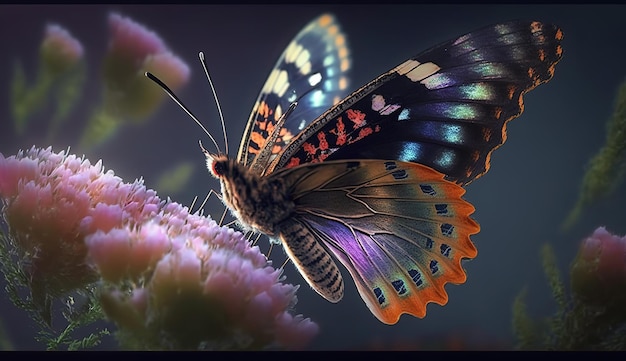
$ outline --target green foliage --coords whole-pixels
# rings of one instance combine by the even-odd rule
[[[82,95],[84,81],[86,72],[85,65],[82,61],[61,78],[54,92],[54,99],[56,103],[56,110],[50,121],[48,133],[46,138],[46,142],[49,143],[54,139],[63,123],[67,120],[70,113]]]
[[[158,178],[154,188],[161,194],[167,194],[171,196],[173,194],[181,191],[188,183],[194,170],[193,162],[185,161],[177,164],[174,167],[164,170]]]
[[[587,304],[574,295],[568,293],[559,271],[554,253],[550,245],[544,245],[542,252],[543,268],[547,278],[557,309],[553,315],[538,321],[531,319],[526,310],[526,305],[524,301],[526,290],[522,290],[513,304],[513,327],[518,340],[517,348],[524,350],[626,350],[626,312],[621,302],[613,303],[609,302],[601,306]]]
[[[579,218],[584,208],[599,199],[610,195],[619,185],[623,179],[624,175],[624,168],[626,152],[626,80],[621,85],[618,91],[615,102],[615,108],[613,113],[607,124],[607,137],[604,145],[594,157],[590,161],[582,181],[579,197],[574,207],[563,223],[563,228],[566,229],[572,226]]]
[[[48,350],[59,350],[63,349],[72,350],[91,348],[100,344],[102,337],[110,333],[106,328],[97,330],[85,337],[76,336],[79,331],[84,333],[84,328],[104,318],[95,291],[95,286],[90,286],[84,289],[75,291],[76,297],[82,300],[82,306],[77,309],[74,296],[66,296],[64,309],[61,313],[66,324],[64,328],[59,332],[52,326],[52,305],[54,300],[46,294],[44,305],[37,301],[29,282],[30,278],[27,273],[28,265],[25,261],[26,257],[18,254],[8,233],[4,228],[5,224],[0,219],[0,269],[4,275],[6,282],[5,290],[14,305],[27,312],[28,316],[38,325],[39,329],[37,340],[45,344]],[[4,349],[7,345],[2,337],[1,344]]]
[[[74,299],[71,295],[67,298],[65,304],[66,308],[62,313],[67,323],[65,327],[61,332],[57,334],[50,328],[45,328],[40,331],[37,340],[46,344],[48,350],[57,350],[66,349],[70,351],[95,347],[101,343],[101,338],[106,335],[109,335],[109,331],[105,328],[92,333],[85,337],[74,339],[73,335],[79,331],[83,327],[91,324],[103,318],[103,314],[98,301],[92,289],[81,308],[76,309]]]
[[[10,340],[5,328],[1,321],[0,322],[0,351],[10,351],[14,350],[14,348],[11,341]]]
[[[120,125],[120,118],[102,109],[101,109],[94,112],[88,120],[83,133],[79,142],[79,149],[92,149],[110,139],[116,132]]]
[[[518,339],[517,348],[526,350],[530,350],[538,348],[539,342],[539,338],[537,332],[537,326],[533,320],[529,315],[526,307],[525,300],[527,293],[527,289],[523,288],[514,301],[513,308],[513,330]]]

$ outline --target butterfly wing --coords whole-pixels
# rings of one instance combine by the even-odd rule
[[[273,145],[272,153],[277,154],[290,140],[313,120],[346,95],[348,82],[345,76],[350,66],[349,54],[345,38],[333,16],[329,14],[324,14],[314,20],[299,32],[283,52],[264,85],[250,115],[239,149],[237,159],[242,164],[249,165],[260,150],[271,133],[276,123],[292,102],[298,100],[298,106],[289,117],[281,130],[278,138]]]
[[[491,152],[506,140],[506,123],[519,115],[523,109],[522,95],[551,78],[562,53],[561,45],[562,33],[557,27],[536,22],[510,22],[484,28],[436,46],[410,59],[364,86],[316,119],[288,145],[269,171],[311,162],[342,159],[393,159],[424,164],[445,174],[447,179],[463,186],[488,171]]]
[[[342,297],[343,287],[339,273],[328,253],[319,245],[324,245],[350,272],[362,297],[374,315],[387,324],[395,324],[403,312],[424,318],[427,303],[434,302],[442,305],[448,302],[444,287],[447,282],[461,284],[467,279],[460,261],[465,258],[475,258],[477,251],[468,236],[479,231],[479,225],[469,217],[475,208],[461,198],[465,191],[462,187],[443,179],[444,175],[426,166],[400,161],[368,160],[330,161],[281,170],[271,176],[286,182],[296,207],[297,214],[280,237],[285,244],[289,255],[307,281],[319,293],[335,303]]]

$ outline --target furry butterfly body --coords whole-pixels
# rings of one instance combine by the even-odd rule
[[[479,231],[479,226],[470,216],[475,208],[461,198],[465,191],[462,187],[488,171],[491,152],[505,141],[507,122],[522,113],[522,94],[553,77],[554,65],[561,59],[561,31],[556,27],[535,22],[513,22],[487,27],[439,45],[408,60],[345,97],[350,60],[344,37],[332,15],[323,15],[304,28],[288,46],[268,78],[250,116],[236,160],[206,152],[207,164],[213,176],[220,180],[223,201],[243,226],[280,241],[289,257],[311,287],[330,302],[338,302],[343,296],[344,282],[335,258],[349,271],[363,300],[378,319],[389,324],[396,323],[403,312],[424,318],[428,302],[444,305],[448,298],[444,288],[445,283],[462,284],[467,278],[460,262],[478,255],[469,237]]]

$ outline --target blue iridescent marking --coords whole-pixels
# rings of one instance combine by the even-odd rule
[[[445,149],[447,150],[442,150],[441,155],[437,160],[437,163],[441,166],[445,168],[447,168],[453,163],[454,159],[454,153],[450,150]]]
[[[441,225],[441,231],[444,236],[451,236],[453,232],[454,228],[454,226],[450,224],[446,223],[445,223]]]
[[[402,295],[406,293],[407,291],[407,290],[405,286],[404,281],[400,280],[391,281],[394,288],[399,295]]]
[[[327,91],[332,91],[337,89],[336,82],[331,79],[324,81],[324,89]]]
[[[433,196],[436,195],[436,192],[432,186],[427,184],[420,184],[419,186],[422,192],[429,195]]]
[[[402,110],[398,116],[398,120],[401,121],[407,120],[410,119],[410,110],[407,108],[406,108]]]
[[[408,271],[408,272],[415,284],[415,285],[419,287],[420,286],[423,284],[423,280],[421,278],[421,273],[418,271],[414,269],[412,269]]]
[[[373,289],[373,291],[380,305],[384,304],[386,300],[382,291],[379,287],[377,287]]]
[[[491,88],[485,84],[480,84],[473,83],[475,84],[465,84],[459,87],[459,89],[462,94],[463,98],[467,99],[478,100],[488,100],[494,98],[494,96]]]
[[[439,270],[438,263],[436,260],[431,260],[429,267],[431,271],[431,275],[432,273],[433,275]]]
[[[461,143],[462,141],[462,128],[460,125],[448,124],[442,124],[442,135],[445,140],[451,143]]]
[[[450,257],[451,247],[446,244],[442,244],[440,248],[441,254],[446,257]]]
[[[446,214],[448,213],[447,204],[435,204],[436,213],[439,215]]]
[[[312,106],[318,107],[324,105],[324,103],[326,96],[323,91],[319,90],[316,90],[311,93],[310,98],[311,107]]]
[[[325,57],[323,61],[323,66],[326,67],[327,67],[335,63],[337,59],[334,55],[329,55]]]
[[[403,146],[401,151],[399,155],[399,159],[404,160],[418,159],[420,156],[421,151],[420,146],[419,144],[415,143],[405,143]]]
[[[485,64],[479,64],[473,69],[483,77],[490,77],[501,78],[507,75],[503,68],[499,64],[491,63],[487,63]]]
[[[477,114],[473,105],[471,104],[455,104],[453,105],[446,105],[440,108],[440,112],[446,116],[450,118],[457,119],[463,119],[467,120],[476,119]]]
[[[426,88],[431,90],[436,89],[447,87],[453,83],[453,81],[450,77],[445,74],[438,73],[430,76],[422,80],[421,82]]]

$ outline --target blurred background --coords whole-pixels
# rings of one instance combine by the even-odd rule
[[[620,5],[335,5],[0,5],[0,86],[0,152],[6,156],[33,145],[84,154],[93,162],[99,159],[127,182],[143,176],[147,186],[156,189],[163,200],[168,196],[180,203],[190,204],[196,196],[202,199],[211,189],[219,190],[219,184],[208,175],[198,141],[208,144],[206,136],[176,104],[167,99],[141,120],[122,124],[102,143],[81,143],[85,125],[102,104],[102,70],[109,40],[108,17],[111,11],[129,17],[157,33],[171,51],[190,66],[189,79],[176,93],[217,139],[221,139],[218,115],[208,84],[197,59],[198,51],[204,51],[226,120],[231,152],[236,149],[257,94],[284,47],[306,23],[323,12],[334,12],[347,37],[352,55],[351,89],[355,89],[422,50],[485,25],[516,19],[550,22],[559,25],[565,34],[563,60],[558,64],[553,80],[526,95],[524,115],[509,124],[507,143],[493,154],[490,173],[468,186],[465,198],[477,208],[474,217],[481,225],[481,232],[473,237],[479,256],[464,264],[469,278],[463,286],[446,285],[450,300],[446,306],[430,305],[424,320],[404,315],[395,326],[383,325],[368,311],[351,280],[347,281],[345,298],[338,304],[330,304],[308,288],[292,265],[286,266],[287,282],[301,284],[296,310],[320,324],[320,333],[309,348],[315,350],[387,349],[511,349],[515,342],[512,326],[512,303],[523,287],[528,287],[527,303],[530,314],[541,318],[556,311],[541,265],[540,248],[546,243],[553,245],[560,268],[565,275],[581,241],[600,225],[618,235],[626,234],[623,210],[626,194],[623,187],[584,210],[577,222],[564,231],[562,224],[576,203],[587,164],[606,141],[606,122],[612,115],[618,88],[625,78],[623,49],[626,44],[626,30],[623,24],[626,6]],[[52,101],[41,105],[19,132],[14,113],[16,74],[21,72],[27,85],[37,84],[41,44],[47,23],[60,24],[83,44],[83,74],[78,97],[54,136],[50,136],[49,118],[57,110]],[[33,340],[37,327],[7,299],[0,299],[0,319],[15,350],[36,350],[45,348]],[[223,208],[214,196],[205,208],[213,218],[220,218]],[[275,248],[270,256],[278,266],[285,260],[284,251]],[[266,238],[259,242],[263,251],[269,247]],[[113,348],[105,342],[100,348]]]

